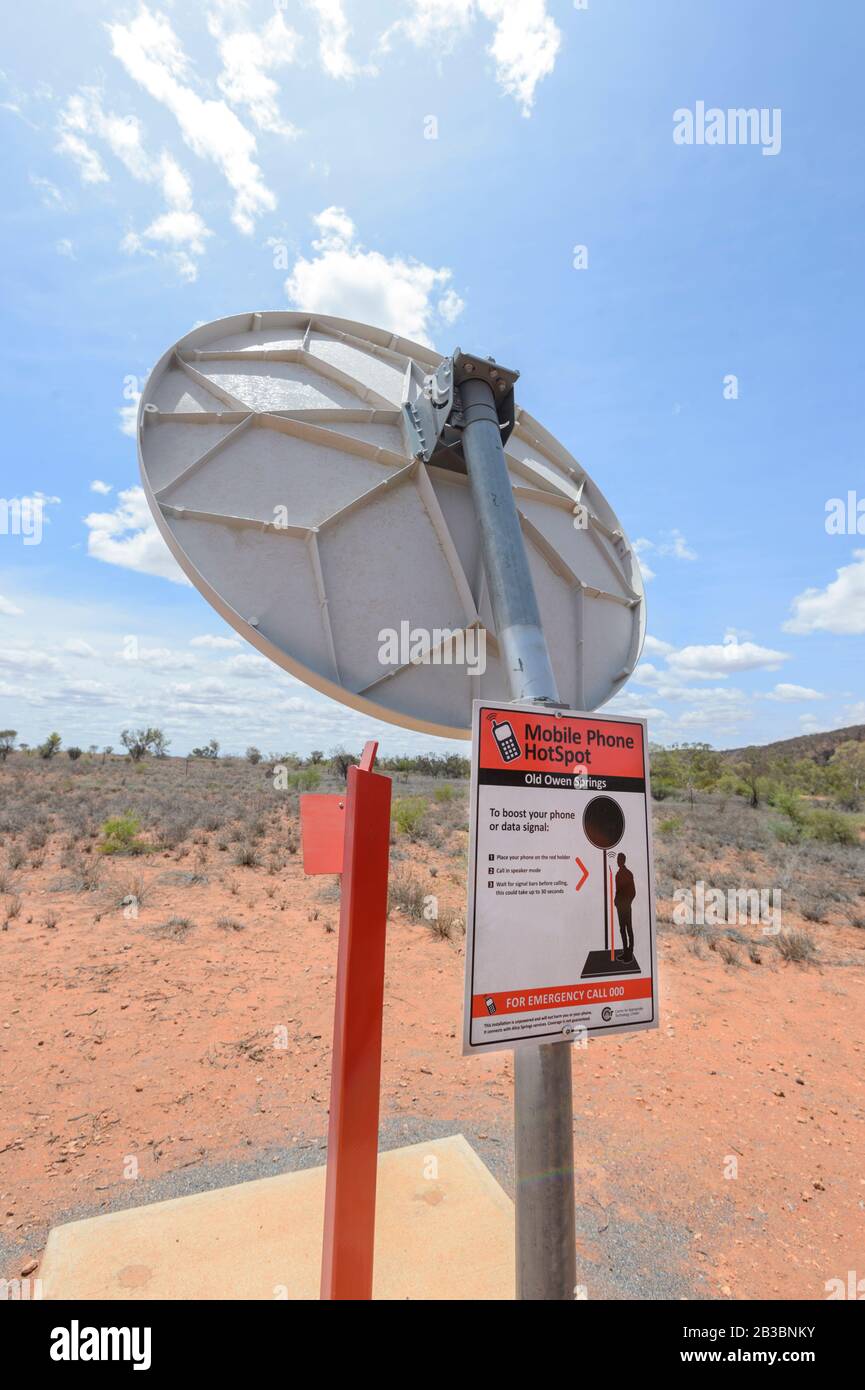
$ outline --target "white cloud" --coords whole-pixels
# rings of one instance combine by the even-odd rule
[[[853,562],[839,569],[834,580],[824,589],[810,588],[795,598],[792,604],[793,616],[784,623],[784,630],[792,633],[809,634],[818,631],[826,631],[840,635],[865,635],[865,550],[856,550]]]
[[[217,43],[223,69],[217,82],[226,99],[234,106],[245,106],[254,122],[260,129],[290,137],[297,134],[296,128],[282,119],[277,102],[279,87],[268,72],[295,62],[300,41],[297,32],[287,26],[282,13],[278,9],[260,32],[244,29],[225,30],[223,14],[210,13],[207,27]]]
[[[190,645],[194,647],[219,650],[235,649],[240,646],[240,639],[236,637],[222,636],[204,634],[191,638]]]
[[[273,674],[276,669],[273,663],[267,658],[259,654],[240,654],[228,660],[227,667],[230,674],[244,678],[259,679]]]
[[[132,79],[174,115],[186,143],[199,158],[213,161],[236,194],[231,219],[243,233],[252,233],[257,215],[275,208],[277,198],[264,182],[262,171],[255,161],[256,139],[225,101],[201,98],[189,83],[189,62],[168,19],[143,5],[137,17],[128,24],[112,24],[108,26],[113,52]]]
[[[785,683],[777,683],[772,691],[765,695],[766,699],[782,702],[793,702],[805,700],[821,700],[826,698],[823,694],[813,689],[795,684]]]
[[[112,486],[98,479],[94,479],[89,485],[92,492],[102,495],[106,495],[110,494],[112,490]]]
[[[75,252],[73,244],[68,238],[60,238],[55,243],[55,250],[57,254],[68,259],[75,260]]]
[[[186,174],[171,154],[164,149],[158,158],[152,158],[145,147],[143,128],[136,116],[122,116],[104,109],[100,92],[88,85],[69,99],[60,119],[60,129],[97,137],[105,142],[134,179],[159,187],[169,210],[155,219],[142,232],[128,231],[121,243],[122,249],[130,254],[141,252],[155,257],[162,256],[174,264],[184,279],[196,279],[197,267],[193,257],[204,253],[206,238],[212,234],[200,216],[193,210],[191,184]]]
[[[169,648],[150,648],[136,642],[135,646],[130,649],[124,647],[119,656],[120,660],[132,666],[140,664],[161,672],[194,669],[194,663],[187,655],[174,653]]]
[[[347,79],[362,73],[374,73],[375,69],[359,67],[348,51],[348,42],[352,31],[347,19],[342,0],[306,0],[307,6],[317,15],[319,30],[319,56],[324,71],[331,77],[337,79]]]
[[[488,51],[495,62],[497,79],[502,90],[516,100],[525,116],[531,115],[537,85],[553,71],[561,43],[561,31],[547,11],[546,0],[414,0],[411,13],[390,26],[381,37],[379,46],[382,51],[390,51],[396,38],[406,39],[418,47],[431,46],[439,54],[451,51],[459,39],[466,37],[479,14],[496,25]]]
[[[57,210],[65,210],[68,205],[62,192],[50,179],[30,173],[29,178],[30,185],[35,188],[39,194],[43,205],[47,208]]]
[[[5,644],[0,650],[0,667],[5,667],[14,671],[27,673],[59,670],[59,664],[55,658],[40,650],[30,647],[11,647]]]
[[[58,151],[71,157],[78,167],[82,183],[93,184],[109,181],[109,176],[99,156],[86,141],[72,130],[63,126],[61,117],[61,125],[57,147]]]
[[[57,703],[79,705],[89,712],[92,708],[109,705],[116,705],[122,703],[122,697],[108,690],[101,682],[94,680],[65,681],[55,689],[44,692],[46,700]]]
[[[435,316],[434,295],[446,297],[451,271],[445,268],[435,269],[415,260],[395,256],[390,259],[379,252],[366,250],[357,239],[356,228],[344,208],[330,207],[313,218],[320,236],[312,242],[316,254],[313,258],[299,257],[284,286],[290,302],[302,308],[314,306],[321,311],[379,325],[424,343],[429,343],[431,322]],[[448,313],[456,313],[456,298],[447,302]]]
[[[740,642],[729,633],[722,644],[686,646],[667,655],[668,665],[674,672],[702,679],[709,677],[758,669],[775,670],[788,658],[788,654],[758,645],[752,642]]]
[[[650,634],[647,634],[643,646],[643,655],[658,656],[665,656],[674,651],[674,647],[669,643],[657,638]]]
[[[23,610],[18,607],[10,600],[0,594],[0,615],[9,616],[18,616],[22,615]]]
[[[135,438],[137,427],[138,407],[141,393],[136,391],[133,399],[130,403],[118,408],[117,412],[120,418],[120,430],[125,436]]]
[[[655,578],[655,572],[651,567],[645,558],[645,553],[655,548],[653,543],[646,538],[641,537],[636,539],[632,544],[632,549],[637,558],[640,570],[644,581],[648,582]]]
[[[63,652],[85,659],[94,659],[98,655],[95,649],[88,643],[81,639],[67,639],[63,646]]]
[[[820,732],[821,727],[820,723],[812,713],[799,715],[799,723],[803,734]]]
[[[658,551],[661,555],[668,556],[683,560],[692,561],[697,559],[697,553],[689,545],[682,534],[678,529],[674,529],[666,535],[670,538],[662,541],[658,544]]]
[[[118,507],[113,512],[89,514],[84,520],[89,532],[88,541],[88,553],[91,557],[110,564],[184,584],[189,583],[177,564],[158,530],[150,512],[143,490],[136,486],[118,493]]]
[[[648,581],[655,577],[655,573],[645,559],[647,553],[654,552],[663,557],[670,557],[691,562],[698,558],[696,553],[678,529],[672,529],[657,543],[645,537],[637,538],[632,544],[632,549],[637,556],[644,579]]]
[[[644,697],[635,692],[625,690],[617,693],[603,708],[611,712],[651,720],[656,723],[669,721],[668,713]]]
[[[448,52],[453,49],[458,38],[467,35],[476,17],[473,0],[413,0],[412,12],[389,27],[381,37],[379,45],[382,51],[390,51],[394,38],[403,38],[412,42],[419,47],[434,43],[438,52]]]
[[[489,50],[496,63],[497,79],[503,90],[517,101],[524,116],[531,115],[536,86],[553,71],[561,43],[561,33],[551,16],[547,13],[546,0],[479,0],[481,12],[496,23],[496,30]]]
[[[200,216],[193,211],[174,210],[165,213],[153,220],[140,234],[133,232],[127,233],[121,244],[123,250],[131,254],[139,252],[156,255],[155,251],[145,244],[149,241],[171,246],[170,256],[183,280],[193,281],[197,278],[198,268],[194,256],[203,254],[205,247],[205,237],[212,235]],[[130,431],[124,421],[123,432],[134,433],[134,424]]]
[[[438,315],[444,323],[451,324],[455,322],[463,312],[465,307],[465,302],[454,289],[450,287],[438,302],[436,307]]]

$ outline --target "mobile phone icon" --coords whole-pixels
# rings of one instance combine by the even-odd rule
[[[488,1014],[492,1015],[496,1013],[496,1007],[494,999],[490,996],[487,996],[484,1001]]]
[[[493,719],[492,726],[493,733],[501,755],[505,762],[511,762],[521,757],[521,750],[513,729],[509,721],[495,722]]]

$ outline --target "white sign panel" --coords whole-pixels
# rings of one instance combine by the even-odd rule
[[[533,1042],[571,1041],[595,1034],[641,1030],[658,1026],[654,892],[647,735],[645,721],[520,704],[497,705],[476,700],[473,710],[471,821],[464,1030],[464,1055]]]

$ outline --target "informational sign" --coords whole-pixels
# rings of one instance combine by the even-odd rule
[[[641,1030],[658,1026],[654,892],[647,734],[644,720],[516,704],[474,702],[464,1039],[464,1055],[532,1042],[572,1041],[593,1034]]]

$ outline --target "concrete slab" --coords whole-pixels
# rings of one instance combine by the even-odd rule
[[[299,1300],[318,1299],[323,1216],[325,1168],[321,1166],[65,1224],[51,1230],[39,1272],[45,1299],[182,1299]],[[374,1298],[384,1300],[508,1300],[514,1297],[514,1205],[461,1134],[385,1152],[379,1158]]]

